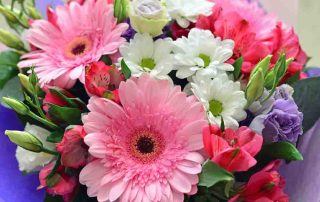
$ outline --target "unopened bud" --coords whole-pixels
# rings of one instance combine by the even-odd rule
[[[12,48],[18,50],[25,50],[24,44],[20,39],[20,38],[13,34],[3,29],[0,29],[0,42],[7,46],[7,47]]]
[[[38,138],[31,134],[23,131],[13,131],[7,130],[6,129],[5,134],[9,137],[10,141],[23,148],[30,151],[39,153],[42,152],[43,148],[43,144],[42,143]]]
[[[11,23],[15,24],[19,24],[23,26],[25,28],[29,28],[29,25],[28,20],[25,16],[21,16],[19,19],[18,14],[15,13],[15,12],[8,8],[4,6],[1,6],[0,4],[0,14],[1,12],[3,16]]]
[[[250,106],[253,102],[257,100],[262,96],[264,89],[264,77],[263,70],[261,69],[259,69],[250,79],[245,93],[247,101],[247,106]]]
[[[32,6],[27,6],[27,9],[28,13],[32,19],[41,19],[42,17],[38,10],[34,7]]]
[[[32,87],[29,81],[29,77],[24,74],[20,73],[19,72],[18,76],[20,80],[21,85],[22,85],[27,92],[32,93],[33,93]]]
[[[261,69],[264,76],[265,76],[268,70],[272,56],[273,55],[269,55],[267,56],[258,63],[252,72],[250,76],[250,78],[253,77],[254,74],[260,69]]]
[[[28,115],[30,111],[29,107],[22,102],[14,99],[12,98],[6,97],[4,97],[2,98],[4,103],[6,104],[16,112],[21,115]]]

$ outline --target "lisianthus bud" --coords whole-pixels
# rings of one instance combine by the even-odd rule
[[[32,86],[30,85],[29,78],[27,75],[20,73],[19,72],[18,76],[20,80],[21,85],[22,85],[27,92],[32,93]]]
[[[129,15],[131,24],[135,31],[139,32],[140,33],[148,33],[153,36],[157,36],[161,34],[162,34],[162,30],[167,23],[169,22],[169,18],[166,10],[159,0],[133,0],[135,1],[131,2],[130,9],[130,13]]]
[[[32,6],[28,6],[27,9],[27,10],[29,14],[32,18],[33,19],[41,19],[42,18],[40,13],[39,12],[36,8]]]
[[[253,102],[257,100],[262,96],[264,89],[264,77],[263,70],[261,69],[259,69],[250,79],[245,93],[247,101],[247,106],[250,106]]]
[[[41,141],[36,137],[32,135],[29,133],[21,131],[12,131],[9,130],[5,131],[5,133],[9,138],[11,141],[12,142],[25,149],[31,151],[39,153],[40,152],[43,150],[43,145]]]
[[[3,102],[13,109],[13,110],[19,114],[24,115],[28,115],[28,114],[30,111],[29,107],[22,102],[14,99],[13,98],[3,97]]]
[[[9,22],[15,24],[19,24],[23,26],[25,28],[29,28],[29,25],[28,20],[25,16],[21,16],[19,19],[18,15],[15,12],[8,8],[4,6],[0,6],[0,13],[2,13]]]
[[[25,50],[24,44],[20,39],[20,38],[13,34],[3,29],[0,29],[0,42],[2,43],[8,47],[18,50]]]

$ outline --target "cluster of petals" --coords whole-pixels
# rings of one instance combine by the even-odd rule
[[[254,157],[260,150],[262,145],[263,139],[261,135],[257,134],[247,127],[241,127],[237,130],[233,130],[227,127],[223,133],[220,128],[216,125],[211,125],[203,128],[203,137],[204,147],[211,160],[223,168],[231,172],[235,171],[239,172],[246,171],[257,163]]]
[[[158,80],[144,73],[140,78],[132,78],[120,84],[119,93],[121,105],[103,98],[92,97],[89,102],[88,109],[90,110],[89,114],[83,117],[85,131],[88,133],[84,140],[89,147],[89,152],[95,159],[84,167],[80,174],[80,182],[88,187],[88,196],[97,197],[98,201],[143,202],[142,201],[182,202],[185,194],[195,194],[197,191],[198,175],[201,171],[201,164],[204,160],[199,151],[203,148],[202,135],[202,128],[207,124],[203,107],[193,96],[189,97],[181,91],[180,87],[174,86],[169,80]]]
[[[55,12],[49,10],[48,20],[37,20],[32,23],[32,27],[27,32],[27,41],[37,49],[22,56],[23,60],[17,65],[22,68],[34,66],[42,86],[48,84],[65,88],[71,88],[79,78],[84,83],[85,66],[100,59],[104,55],[108,55],[117,53],[119,46],[126,40],[120,36],[129,26],[124,23],[117,24],[116,18],[113,15],[113,5],[108,4],[106,0],[86,0],[82,5],[74,1],[62,6],[58,6]]]

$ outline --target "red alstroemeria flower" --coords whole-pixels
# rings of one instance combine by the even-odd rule
[[[267,166],[262,170],[251,176],[250,180],[245,186],[241,193],[232,198],[229,202],[234,202],[240,199],[240,201],[253,202],[289,202],[289,197],[282,191],[285,185],[285,181],[279,174],[276,170],[281,162],[279,161],[273,161]]]
[[[74,126],[70,129],[66,130],[63,137],[62,141],[56,145],[56,147],[57,151],[61,153],[61,161],[63,166],[73,168],[78,168],[82,166],[86,165],[88,157],[88,148],[85,144],[83,140],[86,134],[84,130],[83,126],[77,125],[78,126]]]
[[[263,140],[262,136],[253,132],[250,128],[246,127],[241,127],[235,131],[229,128],[228,128],[222,133],[219,127],[215,125],[211,125],[203,129],[203,140],[205,149],[209,156],[211,160],[223,168],[231,172],[236,171],[246,171],[257,163],[254,157],[260,150],[262,146]]]
[[[68,105],[67,101],[66,101],[57,95],[51,92],[50,89],[52,87],[48,86],[45,86],[43,89],[45,93],[45,96],[43,102],[43,109],[47,114],[48,116],[49,106],[48,104],[53,104],[62,107],[68,106]],[[68,91],[54,87],[55,88],[59,89],[60,92],[67,97],[71,98],[75,98],[75,96],[68,92]]]
[[[118,90],[120,83],[120,82],[124,80],[124,76],[121,73],[117,68],[113,66],[109,66],[102,62],[96,62],[88,66],[86,70],[85,81],[85,86],[87,91],[89,95],[95,95],[100,97],[104,97],[112,100],[116,102],[119,102]]]
[[[50,188],[47,183],[48,181],[47,177],[51,172],[54,167],[55,163],[51,163],[46,166],[40,171],[39,176],[40,185],[38,189],[46,188],[47,192],[52,195],[58,195],[63,196],[64,201],[70,201],[70,198],[71,199],[75,189],[78,184],[78,181],[76,177],[67,175],[64,171],[64,167],[60,166],[56,171],[55,175],[53,176],[57,181],[54,185],[50,185]]]

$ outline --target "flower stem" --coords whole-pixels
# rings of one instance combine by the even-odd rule
[[[44,152],[48,154],[56,155],[60,154],[58,152],[49,150],[50,149],[42,148],[42,152]]]
[[[60,127],[53,123],[45,119],[38,116],[32,112],[31,111],[28,115],[34,119],[42,123],[52,129],[56,130],[60,129]]]

